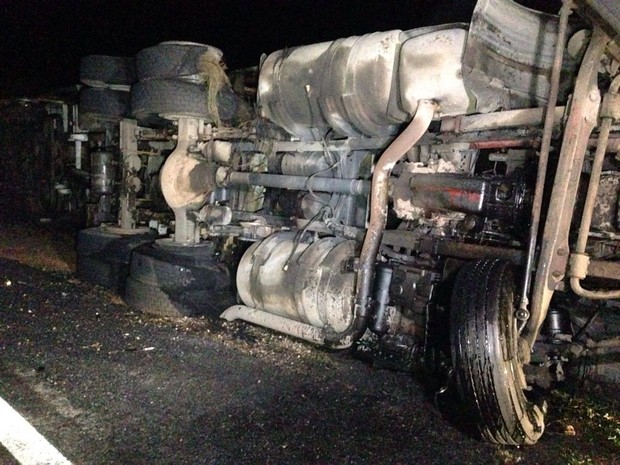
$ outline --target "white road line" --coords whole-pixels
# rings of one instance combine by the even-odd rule
[[[71,465],[71,463],[53,446],[25,419],[5,401],[0,397],[0,441],[9,452],[23,465]]]

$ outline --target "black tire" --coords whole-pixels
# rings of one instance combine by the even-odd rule
[[[125,280],[128,275],[128,266],[121,263],[112,263],[105,261],[101,256],[97,255],[87,256],[79,255],[77,257],[76,274],[77,278],[81,280],[104,288],[112,291],[120,295],[124,289],[125,285]]]
[[[130,276],[126,282],[125,299],[130,306],[144,313],[160,316],[177,318],[182,317],[196,317],[201,316],[218,317],[227,307],[236,303],[233,295],[228,290],[213,291],[197,290],[172,293],[168,293],[155,286],[138,281]]]
[[[80,81],[85,84],[92,87],[108,87],[111,85],[129,86],[136,81],[135,62],[134,58],[130,57],[119,57],[100,55],[90,55],[82,58],[80,65]]]
[[[527,398],[526,393],[527,388],[522,364],[519,360],[516,322],[514,317],[515,279],[510,263],[495,259],[473,262],[462,267],[457,274],[452,297],[450,327],[453,367],[460,396],[471,413],[483,437],[496,444],[511,445],[534,444],[542,435],[544,428],[544,409]]]
[[[222,53],[219,49],[208,45],[186,42],[164,42],[152,47],[141,50],[136,56],[136,66],[137,76],[140,81],[156,79],[169,79],[182,80],[195,83],[204,83],[204,79],[199,75],[199,71],[196,66],[201,55],[209,51],[221,59]]]
[[[180,116],[202,118],[207,119],[208,115],[207,108],[207,94],[204,86],[176,80],[150,80],[136,83],[132,88],[131,95],[131,114],[139,121],[149,121],[161,116],[167,119],[173,119]]]
[[[81,280],[104,287],[122,296],[125,289],[125,282],[129,274],[130,260],[132,251],[141,245],[152,242],[157,238],[157,234],[154,230],[141,233],[126,235],[110,232],[103,228],[89,228],[78,232],[77,243],[77,252],[76,275]]]
[[[123,118],[129,115],[130,92],[102,88],[83,88],[80,94],[79,115],[79,123],[81,128],[88,130],[96,130],[102,128],[105,124],[110,123],[116,124]]]
[[[77,235],[77,242],[76,247],[78,256],[90,256],[101,252],[105,249],[107,245],[119,240],[122,237],[118,234],[110,232],[105,228],[87,228],[79,231]]]
[[[80,112],[97,114],[105,116],[120,118],[127,116],[130,102],[130,93],[125,91],[116,90],[104,88],[83,88],[80,94]]]
[[[107,228],[101,227],[79,230],[77,238],[77,245],[76,247],[78,255],[88,256],[98,254],[105,256],[108,261],[121,261],[128,264],[133,250],[142,245],[153,242],[158,236],[157,232],[153,230],[143,230],[137,231],[131,234],[121,234]]]
[[[214,247],[209,244],[197,247],[177,246],[168,247],[155,244],[150,244],[141,247],[135,251],[131,261],[131,276],[142,282],[160,287],[165,290],[223,289],[229,287],[231,280],[230,274],[226,266],[214,259]]]
[[[177,302],[173,302],[168,294],[158,288],[158,287],[143,283],[129,276],[126,283],[125,299],[130,306],[142,312],[158,316],[175,317],[194,316],[194,311],[190,308],[188,308]]]
[[[127,285],[126,298],[130,304],[147,313],[169,316],[218,316],[227,307],[237,302],[233,288],[233,279],[230,270],[223,264],[215,260],[212,246],[204,245],[197,247],[169,247],[154,244],[140,247],[133,252],[130,267],[131,285]],[[149,295],[148,302],[140,301],[144,295]]]

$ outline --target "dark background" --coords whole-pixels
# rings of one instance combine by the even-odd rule
[[[203,0],[151,1],[117,0],[0,0],[0,98],[27,96],[34,97],[51,90],[78,83],[80,57],[91,54],[133,56],[141,49],[165,40],[185,40],[210,44],[223,50],[225,59],[230,69],[257,65],[261,54],[287,47],[317,42],[382,30],[405,29],[449,22],[468,22],[476,0],[340,0]],[[559,11],[560,0],[525,0],[520,2],[528,6],[555,12]]]

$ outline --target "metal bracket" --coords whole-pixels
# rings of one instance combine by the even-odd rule
[[[600,103],[600,93],[595,83],[601,58],[609,41],[609,37],[601,29],[595,29],[580,68],[575,87],[569,115],[564,134],[557,173],[550,200],[543,234],[532,296],[531,317],[524,331],[524,335],[530,347],[533,345],[545,317],[553,292],[564,276],[569,256],[568,249],[568,238],[581,172],[590,135],[596,124]]]

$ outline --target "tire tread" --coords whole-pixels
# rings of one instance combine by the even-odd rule
[[[511,318],[503,313],[512,310],[512,302],[505,302],[512,296],[514,280],[510,264],[500,259],[476,261],[466,265],[457,274],[452,298],[451,333],[453,352],[453,361],[459,393],[467,405],[479,428],[481,435],[491,442],[506,445],[532,444],[541,436],[543,428],[542,421],[533,410],[536,406],[528,401],[516,385],[516,379],[504,371],[511,365],[506,363],[506,344],[501,343],[508,337],[502,330],[502,318]]]

